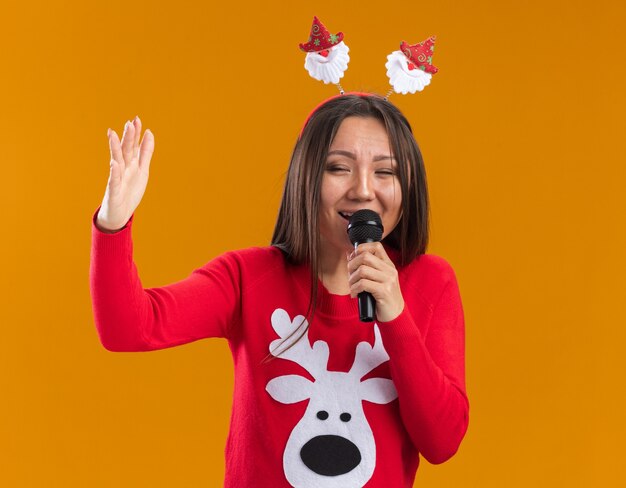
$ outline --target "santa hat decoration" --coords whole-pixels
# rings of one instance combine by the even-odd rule
[[[395,92],[405,94],[423,90],[430,82],[433,74],[437,73],[438,69],[432,64],[432,58],[434,50],[435,35],[426,40],[417,44],[411,45],[403,41],[400,46],[400,50],[394,52],[387,56],[388,61],[386,62],[387,74]]]
[[[313,21],[309,38],[307,42],[299,44],[300,49],[306,52],[317,52],[329,49],[343,41],[343,33],[340,32],[333,36],[315,15]]]
[[[343,33],[331,34],[317,17],[314,17],[308,42],[299,44],[300,49],[307,53],[305,60],[305,66],[311,77],[324,82],[325,84],[332,83],[338,85],[341,93],[344,91],[339,84],[339,80],[343,76],[349,61],[349,49],[343,42]]]

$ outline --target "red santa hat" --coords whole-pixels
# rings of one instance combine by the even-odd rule
[[[403,40],[401,44],[400,49],[404,55],[408,58],[410,62],[408,66],[409,69],[415,69],[416,67],[430,74],[435,74],[438,70],[432,63],[432,57],[434,50],[435,36],[432,36],[425,41],[412,45],[410,45]]]
[[[299,44],[300,49],[306,52],[318,52],[327,50],[343,41],[343,33],[341,32],[334,35],[329,32],[319,19],[315,15],[312,25],[308,42]]]

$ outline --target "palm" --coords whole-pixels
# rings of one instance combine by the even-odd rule
[[[100,211],[97,220],[100,227],[107,230],[116,230],[123,227],[130,218],[139,204],[145,192],[148,180],[150,162],[154,148],[154,136],[149,130],[145,131],[144,136],[140,144],[141,128],[141,121],[137,116],[133,122],[127,122],[121,142],[114,130],[109,132],[109,143],[111,155],[109,179]]]

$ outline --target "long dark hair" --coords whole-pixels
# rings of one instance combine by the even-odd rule
[[[310,268],[311,283],[309,305],[305,317],[312,319],[317,305],[318,289],[320,236],[318,223],[321,186],[329,148],[343,120],[348,117],[372,117],[383,123],[386,129],[393,155],[396,159],[402,198],[400,221],[382,243],[396,249],[400,256],[400,265],[404,266],[426,251],[429,235],[429,203],[425,170],[421,154],[408,121],[395,106],[380,96],[367,94],[345,94],[331,99],[319,106],[309,117],[294,148],[287,174],[283,195],[271,244],[282,250],[288,262],[295,265],[308,264]],[[305,329],[297,340],[307,333]]]

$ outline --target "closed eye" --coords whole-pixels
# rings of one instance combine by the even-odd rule
[[[341,166],[334,165],[330,165],[326,167],[326,171],[334,173],[345,172],[349,171],[349,169],[345,167]]]

